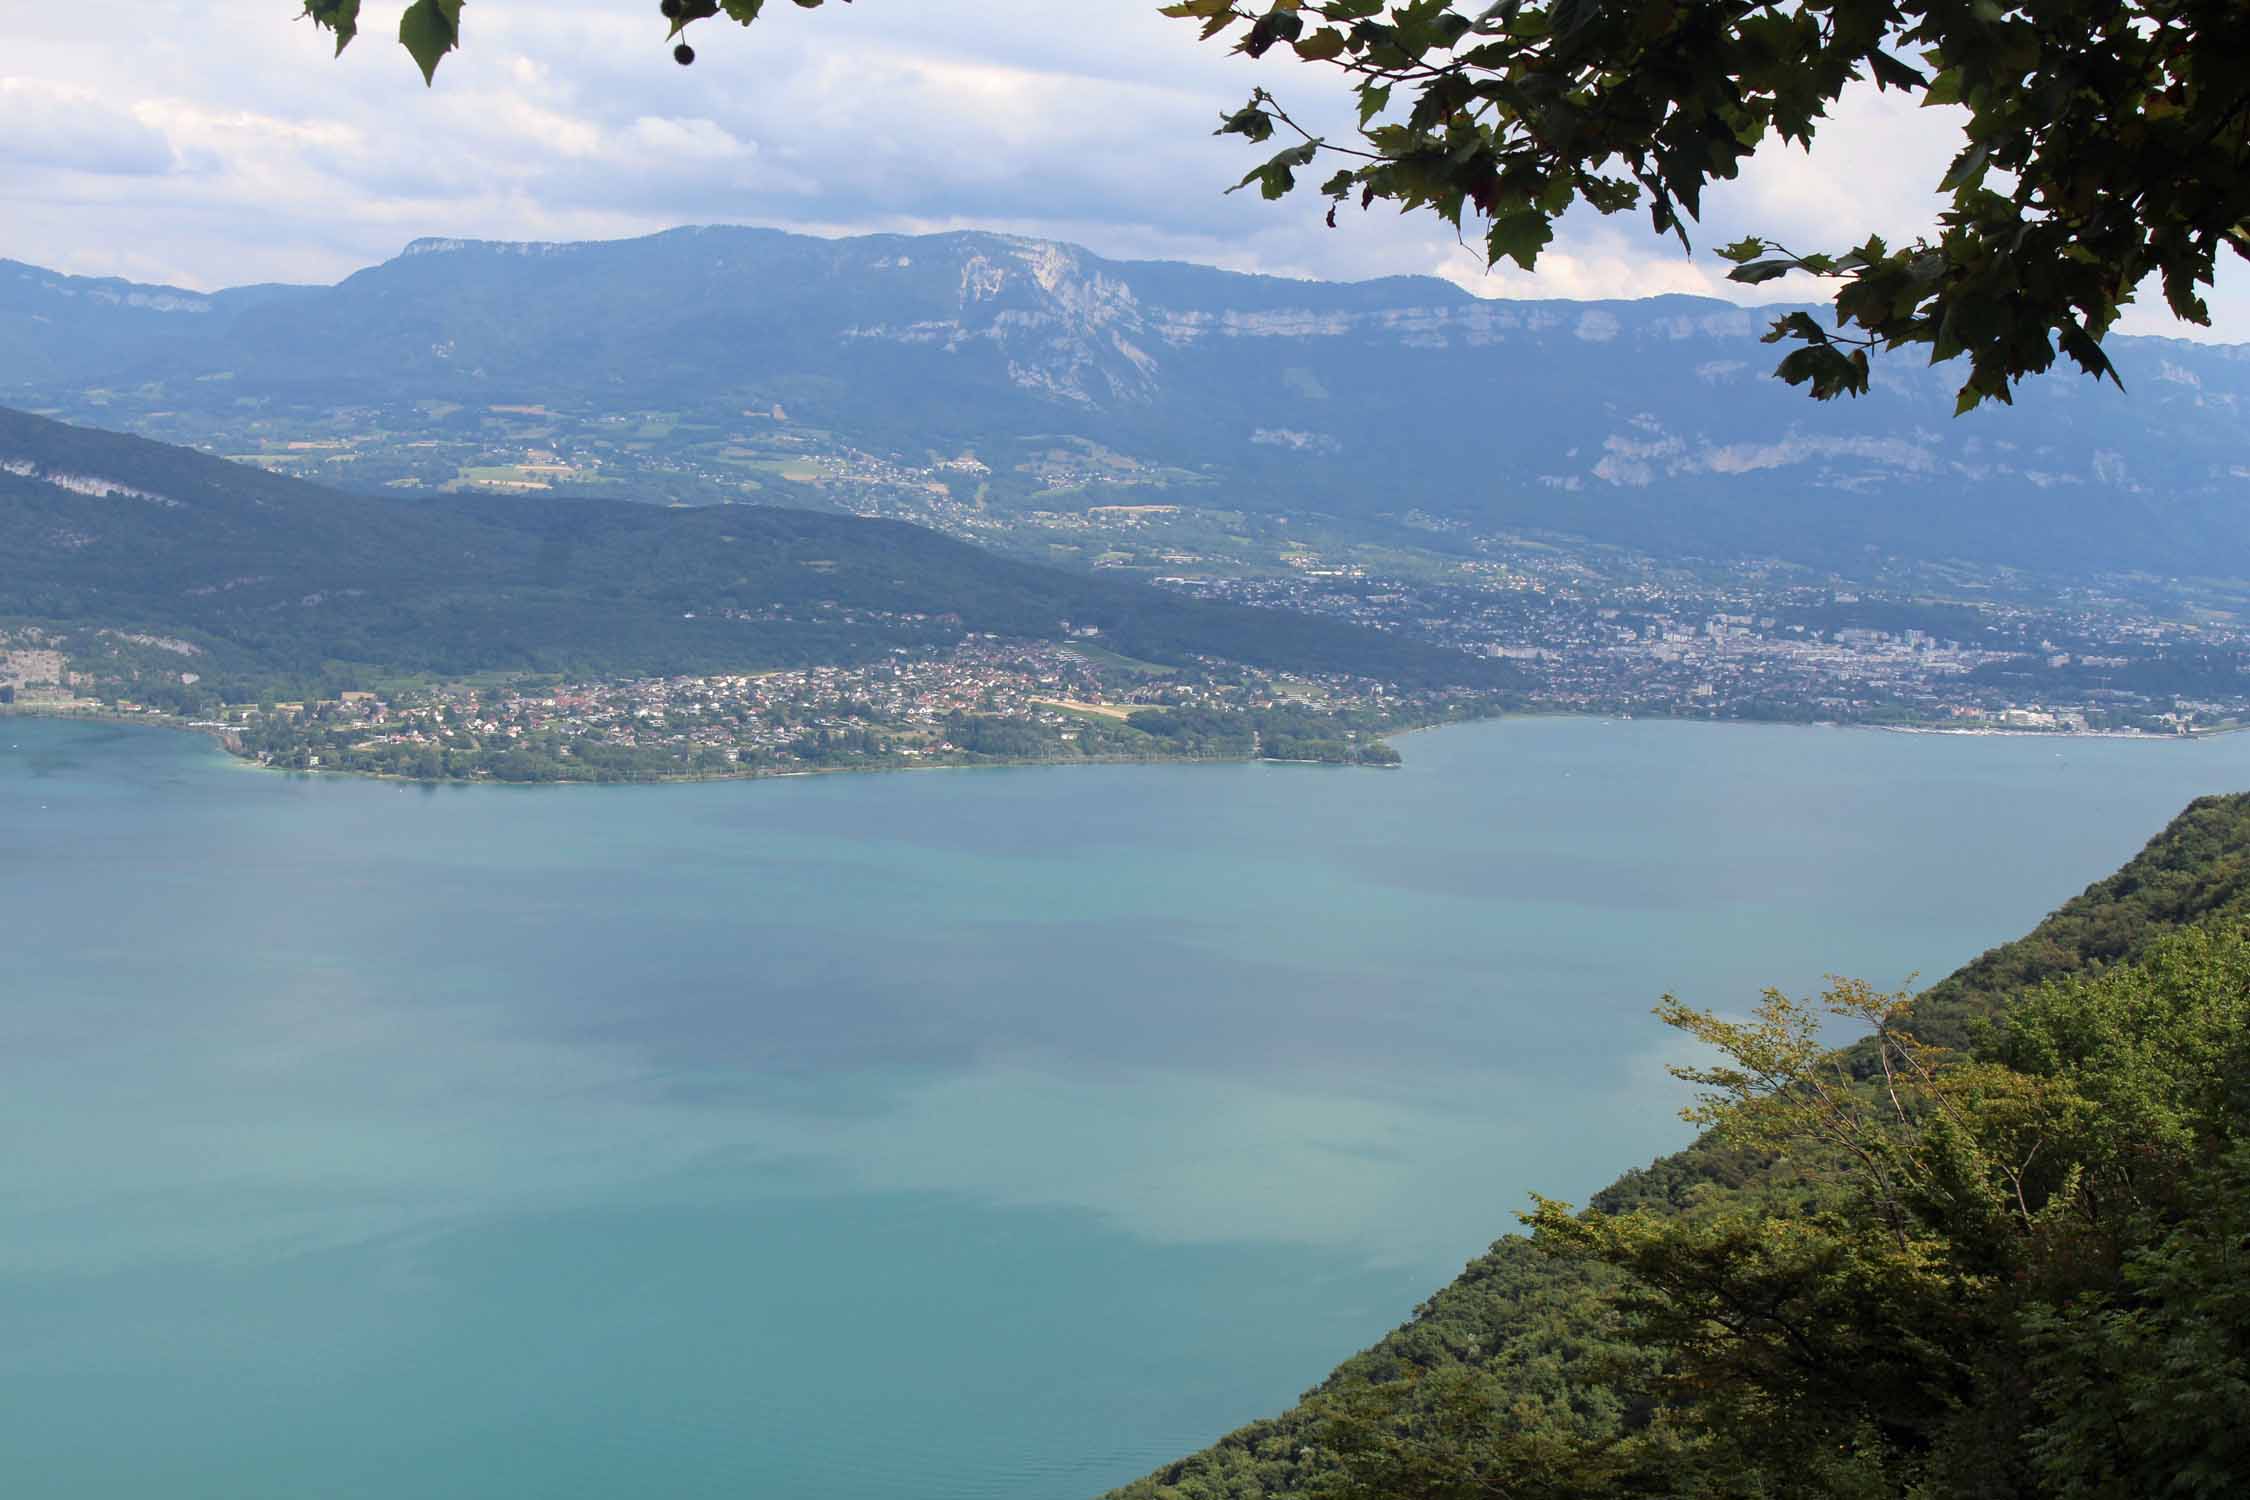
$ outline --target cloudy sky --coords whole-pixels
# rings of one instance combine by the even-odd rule
[[[654,0],[470,0],[463,52],[447,60],[432,91],[392,39],[403,0],[365,0],[362,38],[338,61],[292,0],[133,0],[131,26],[89,25],[75,6],[0,5],[0,256],[83,274],[113,274],[204,289],[256,280],[334,280],[425,235],[531,239],[621,237],[686,223],[743,222],[821,233],[987,227],[1066,238],[1111,256],[1189,259],[1281,274],[1339,278],[1435,272],[1485,295],[1591,297],[1694,291],[1742,297],[1714,260],[1652,239],[1639,217],[1572,219],[1536,274],[1489,273],[1433,219],[1376,212],[1325,230],[1317,197],[1274,204],[1221,191],[1253,163],[1253,149],[1209,131],[1261,81],[1302,117],[1340,124],[1345,100],[1333,74],[1292,62],[1248,63],[1154,13],[1157,0],[864,0],[811,13],[778,3],[752,32],[709,21],[693,29],[703,55],[691,69],[672,63]],[[1870,93],[1848,99],[1813,156],[1775,148],[1708,202],[1699,246],[1758,231],[1801,246],[1841,247],[1875,231],[1902,239],[1930,224],[1952,127],[1944,114]],[[2250,340],[2250,269],[2237,260],[2223,274],[2209,333],[2182,328],[2155,304],[2131,317],[2131,331]]]

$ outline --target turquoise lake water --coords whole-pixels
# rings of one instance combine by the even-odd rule
[[[1665,989],[1723,1008],[1841,971],[1886,984],[1937,977],[2121,864],[2194,794],[2250,787],[2250,736],[2168,745],[1552,719],[1465,726],[1407,738],[1398,772],[1248,766],[1031,769],[610,789],[437,788],[262,774],[175,734],[9,719],[0,732],[0,1483],[10,1500],[523,1500],[767,1496],[812,1500],[1085,1498],[1276,1408],[1394,1323],[1499,1232],[1532,1189],[1573,1199],[1685,1139],[1651,1006]]]

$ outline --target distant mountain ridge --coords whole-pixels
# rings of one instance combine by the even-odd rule
[[[983,452],[1063,431],[1211,479],[1215,503],[1266,511],[1312,510],[1355,524],[1415,509],[1485,529],[1551,529],[1666,553],[1779,556],[1830,566],[1881,556],[1972,560],[2070,572],[2250,576],[2250,348],[2122,337],[2110,342],[2128,394],[2061,372],[2030,382],[2014,408],[1952,416],[1958,370],[1878,357],[1870,396],[1822,406],[1768,377],[1778,353],[1759,342],[1771,312],[1680,295],[1625,302],[1489,301],[1430,277],[1334,285],[1170,263],[1110,261],[1069,244],[984,233],[819,239],[762,229],[700,227],[626,241],[548,244],[427,239],[331,288],[245,288],[205,295],[0,265],[0,400],[75,410],[89,388],[147,404],[202,399],[221,386],[235,401],[340,405],[404,400],[662,406],[733,414],[767,404],[876,452]]]

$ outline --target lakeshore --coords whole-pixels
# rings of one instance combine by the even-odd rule
[[[1239,753],[1173,754],[1085,753],[902,758],[820,766],[759,766],[634,776],[629,778],[561,775],[540,778],[539,785],[648,785],[760,780],[852,773],[1080,765],[1339,764],[1334,760],[1266,754],[1252,748]],[[300,774],[361,777],[385,781],[507,784],[502,777],[426,776],[369,767],[269,764],[245,750],[240,725],[192,721],[158,713],[51,707],[19,703],[0,707],[0,719],[46,719],[158,728],[205,737],[247,767]],[[1640,722],[1708,723],[1729,722],[1751,727],[1870,730],[1892,734],[1970,739],[2023,739],[2062,743],[2101,741],[2175,745],[2239,732],[2248,726],[2233,723],[2163,735],[2128,731],[1775,721],[1719,721],[1685,716],[1641,715]],[[1609,724],[1633,723],[1636,716],[1531,709],[1472,714],[1385,727],[1374,743],[1384,744],[1464,723],[1557,720]],[[1399,760],[1360,762],[1387,770]],[[1110,708],[1103,717],[1125,718],[1123,711]],[[1082,711],[1087,705],[1054,705]]]
[[[1284,765],[1334,765],[1338,762],[1247,753],[1198,755],[1130,754],[965,757],[949,760],[926,758],[793,768],[766,767],[650,775],[624,779],[560,776],[543,779],[535,784],[565,786],[666,785],[774,780],[848,774],[1073,766],[1170,766],[1263,764]],[[230,726],[187,721],[166,716],[16,705],[0,708],[0,719],[99,724],[164,730],[198,737],[213,743],[243,768],[301,776],[318,776],[419,784],[514,785],[498,778],[422,777],[393,771],[336,766],[279,766],[260,762],[242,748],[239,731]],[[1434,722],[1385,732],[1384,739],[1444,726]],[[1367,763],[1360,768],[1390,769],[1397,762]],[[1481,722],[1476,719],[1454,719],[1444,723]]]

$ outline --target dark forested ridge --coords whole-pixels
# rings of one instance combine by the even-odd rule
[[[337,665],[450,675],[500,669],[660,675],[864,660],[900,645],[945,644],[970,631],[1050,640],[1085,635],[1133,657],[1166,663],[1207,655],[1280,670],[1352,673],[1414,685],[1498,686],[1502,665],[1336,622],[1178,598],[1141,585],[1010,561],[913,525],[767,507],[660,508],[623,501],[514,496],[428,499],[350,496],[163,444],[0,410],[0,620],[176,636],[201,648],[207,668],[240,676],[333,674]]]
[[[2053,1126],[2047,1148],[2081,1147],[2013,1231],[2029,1250],[2014,1279],[2051,1288],[2052,1302],[2010,1301],[1988,1327],[1882,1326],[1900,1311],[1824,1261],[1818,1294],[1785,1280],[1786,1253],[1759,1232],[1853,1222],[1817,1149],[1760,1143],[1729,1127],[1595,1194],[1590,1221],[1543,1213],[1537,1237],[1503,1238],[1381,1342],[1344,1363],[1295,1407],[1114,1492],[1115,1500],[1463,1500],[1469,1496],[2006,1494],[2028,1496],[2230,1495],[2250,1466],[2250,1284],[2234,1261],[2250,1219],[2242,1128],[2250,1100],[2250,1044],[2240,1016],[2250,965],[2250,793],[2195,801],[2126,866],[2065,904],[2024,937],[1991,950],[1918,996],[1892,1024],[1969,1046],[1960,1076],[2020,1132],[2011,1111],[2050,1108],[2110,1137],[2093,1148]],[[1813,1349],[1822,1315],[1867,1342],[1841,1364],[1842,1396],[1818,1388],[1818,1363],[1785,1358],[1786,1381],[1753,1365],[1761,1312],[1733,1338],[1686,1292],[1682,1264],[1713,1284],[1751,1284]],[[1825,1399],[1852,1417],[1794,1455],[1753,1436],[1715,1440],[1672,1415],[1674,1403],[1804,1444]],[[1974,1152],[1912,1135],[1920,1151],[1882,1160],[1936,1162],[1931,1198]],[[2011,1189],[1955,1241],[2007,1240]],[[1862,1041],[1843,1057],[1876,1078],[1910,1052]],[[2146,1198],[2089,1199],[2084,1183],[2106,1169]],[[1987,1263],[1925,1307],[1958,1307],[1962,1286],[1996,1285]],[[2025,1368],[1976,1370],[1948,1336]],[[1779,1488],[1758,1465],[1804,1466]],[[1778,1380],[1795,1395],[1760,1405]]]
[[[1918,996],[1915,1012],[1917,1029],[1930,1040],[1957,1046],[1973,1044],[1981,1027],[1999,1015],[2009,997],[2044,981],[2133,961],[2155,936],[2185,925],[2250,919],[2250,796],[2230,795],[2199,798],[2172,821],[2131,863],[2065,903],[2026,936],[1988,951]]]

